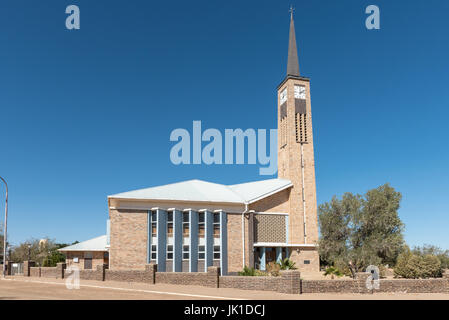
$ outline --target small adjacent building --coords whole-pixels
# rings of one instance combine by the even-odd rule
[[[57,250],[66,255],[66,261],[67,267],[74,265],[80,269],[84,269],[88,270],[91,269],[95,270],[99,265],[109,265],[109,255],[107,241],[107,235],[104,235],[69,246]]]

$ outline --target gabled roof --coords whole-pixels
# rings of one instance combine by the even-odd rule
[[[233,185],[225,185],[199,180],[190,180],[171,184],[148,188],[111,195],[107,198],[149,200],[180,201],[193,202],[237,203],[240,204],[250,203],[292,186],[290,180],[280,179],[265,180]]]
[[[88,240],[69,246],[59,249],[57,250],[62,252],[67,251],[107,251],[107,235],[104,235]]]

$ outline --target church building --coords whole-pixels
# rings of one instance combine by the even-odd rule
[[[287,71],[286,76],[277,88],[278,104],[278,178],[232,185],[226,185],[198,180],[192,180],[116,194],[108,197],[109,216],[106,248],[108,252],[109,270],[144,269],[147,263],[156,263],[160,272],[205,272],[208,266],[219,266],[222,274],[234,274],[247,266],[265,270],[268,262],[277,261],[289,257],[300,271],[319,271],[319,258],[317,249],[318,231],[310,87],[310,79],[300,75],[293,17],[291,15],[289,39]]]

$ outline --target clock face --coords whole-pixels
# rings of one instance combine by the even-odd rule
[[[305,86],[301,86],[295,85],[294,90],[295,88],[294,93],[295,99],[306,99],[305,92]]]
[[[285,88],[280,94],[280,104],[282,105],[287,99],[287,88]]]

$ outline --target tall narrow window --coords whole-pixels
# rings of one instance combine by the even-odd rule
[[[189,245],[184,245],[183,248],[183,260],[188,260],[189,258]]]
[[[200,212],[198,216],[199,221],[198,226],[198,235],[200,238],[204,238],[205,236],[205,216],[204,212]]]
[[[151,243],[150,258],[155,261],[157,258],[157,213],[156,211],[152,211],[151,214]]]
[[[215,246],[214,247],[214,251],[213,253],[214,257],[212,257],[216,260],[219,260],[220,258],[220,247],[221,246],[217,245]]]
[[[198,215],[198,239],[199,237],[198,246],[198,259],[200,260],[204,260],[205,258],[205,213],[201,211]]]
[[[214,238],[220,238],[220,218],[219,213],[214,213],[213,218],[213,234]]]
[[[174,222],[174,213],[173,211],[169,211],[167,212],[166,233],[166,240],[167,238],[166,245],[166,259],[169,260],[173,260],[173,242]]]
[[[184,212],[183,215],[183,221],[182,225],[183,235],[183,250],[182,252],[183,260],[188,260],[189,258],[190,252],[189,247],[190,249],[189,242],[190,235],[189,226],[190,216],[189,212]]]
[[[189,231],[189,213],[183,213],[183,237],[188,238],[190,236]]]
[[[173,237],[173,212],[168,212],[167,215],[167,236],[168,238]]]
[[[167,260],[173,260],[173,245],[167,245],[167,257],[166,255]]]

